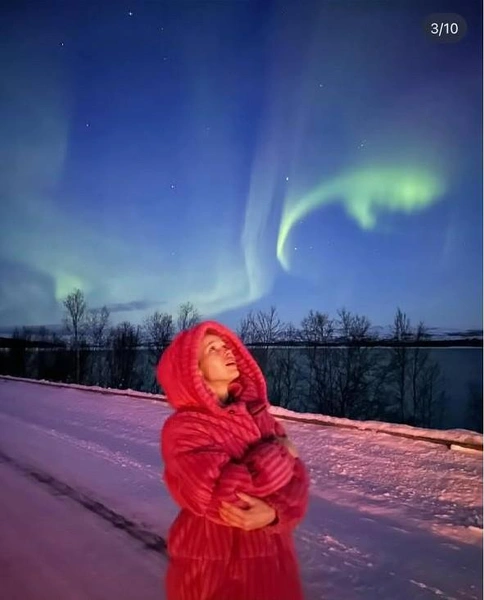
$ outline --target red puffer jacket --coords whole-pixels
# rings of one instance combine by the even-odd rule
[[[285,435],[283,427],[269,413],[265,381],[257,364],[248,351],[232,332],[216,322],[206,322],[178,335],[163,355],[157,367],[158,379],[170,402],[177,411],[167,419],[162,431],[161,446],[165,469],[164,478],[167,486],[181,510],[169,533],[168,546],[170,561],[166,583],[168,600],[302,600],[302,593],[297,562],[292,537],[292,530],[304,516],[308,500],[308,477],[302,462],[294,458],[274,436]],[[234,353],[240,375],[229,391],[238,399],[223,408],[198,373],[198,350],[205,333],[213,333],[221,337]],[[220,519],[219,510],[223,501],[245,506],[237,496],[238,491],[263,499],[277,511],[277,524],[249,532],[229,526]]]

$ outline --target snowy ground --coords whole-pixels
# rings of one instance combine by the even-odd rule
[[[142,545],[87,511],[71,499],[54,494],[49,490],[4,463],[0,465],[1,497],[0,502],[0,564],[1,598],[5,600],[108,600],[164,600],[162,577],[165,567],[160,556],[152,552],[144,551]]]
[[[416,600],[436,598],[452,600],[482,599],[482,534],[469,526],[482,525],[482,456],[450,451],[444,446],[394,437],[377,432],[343,429],[304,423],[284,422],[289,434],[298,447],[311,472],[312,487],[309,513],[296,534],[307,600]],[[82,390],[0,380],[0,451],[18,464],[48,473],[145,528],[164,537],[176,511],[160,480],[159,431],[170,410],[162,403],[147,399],[103,395]],[[1,538],[0,549],[4,554],[7,542]]]

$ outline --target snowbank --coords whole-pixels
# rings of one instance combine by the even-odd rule
[[[294,412],[280,407],[272,406],[270,410],[275,417],[286,420],[340,428],[355,429],[376,432],[401,437],[445,445],[451,449],[459,450],[461,448],[482,452],[483,448],[483,435],[476,432],[458,429],[446,430],[439,430],[422,428],[405,425],[373,421],[359,421],[343,418],[332,417],[319,414]],[[23,382],[76,389],[103,394],[127,396],[155,401],[167,402],[166,396],[159,394],[153,394],[129,389],[125,390],[48,381],[44,380],[37,380],[0,375],[0,379],[19,381]]]
[[[123,389],[109,388],[98,386],[89,386],[77,384],[60,382],[54,382],[46,380],[40,380],[0,375],[0,380],[3,379],[28,383],[45,385],[73,389],[77,389],[83,391],[88,391],[103,394],[128,396],[166,402],[165,396],[161,394],[155,394],[128,389]]]
[[[461,446],[482,451],[483,447],[483,436],[479,433],[461,429],[441,430],[422,428],[405,425],[373,421],[359,421],[309,413],[298,413],[279,407],[271,407],[271,413],[278,418],[337,427],[371,431],[437,443],[444,444],[448,446]]]

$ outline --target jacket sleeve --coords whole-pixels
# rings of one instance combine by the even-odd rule
[[[272,418],[274,419],[274,423],[275,435],[281,437],[286,437],[287,435],[284,427],[281,422],[273,417]]]
[[[307,510],[309,495],[309,477],[306,469],[301,459],[296,459],[294,466],[293,475],[289,483],[276,492],[263,499],[275,509],[277,514],[277,519],[276,523],[268,528],[268,532],[278,533],[285,529],[292,529],[298,525],[304,517]],[[275,435],[279,437],[288,437],[283,425],[279,420],[274,418],[274,427]]]
[[[220,445],[215,443],[203,424],[195,417],[185,414],[172,416],[167,420],[162,432],[162,455],[165,465],[165,471],[171,481],[175,482],[176,489],[172,490],[178,502],[185,508],[200,516],[204,516],[218,523],[225,524],[218,516],[222,501],[242,505],[236,492],[241,492],[261,498],[274,494],[288,484],[293,476],[295,460],[282,445],[274,441],[261,442],[251,452],[247,462],[233,460]]]
[[[277,514],[277,518],[276,523],[268,527],[267,531],[273,533],[279,533],[285,530],[294,528],[304,517],[307,509],[309,494],[309,478],[305,466],[301,460],[295,459],[292,476],[290,481],[276,492],[265,497],[258,496],[274,508]],[[268,412],[264,418],[269,418],[272,422],[275,437],[288,437],[285,429],[281,422]],[[253,451],[249,451],[243,458],[244,463],[250,466],[253,456],[257,456],[257,446]],[[263,417],[263,412],[259,412],[259,418]],[[283,447],[278,441],[277,443]]]
[[[294,528],[300,523],[306,514],[309,497],[309,476],[303,463],[300,459],[296,459],[295,462],[293,476],[288,484],[276,492],[264,498],[265,501],[275,509],[277,516],[277,522],[266,529],[272,533],[280,533],[285,530]]]

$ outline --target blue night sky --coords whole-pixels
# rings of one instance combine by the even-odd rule
[[[205,317],[218,318],[233,327],[246,312],[276,306],[282,318],[298,324],[310,308],[335,316],[340,307],[368,317],[375,326],[391,324],[397,307],[431,327],[482,327],[482,7],[480,1],[303,1],[199,0],[108,2],[4,2],[0,19],[0,224],[0,326],[60,323],[63,297],[77,287],[85,292],[90,307],[110,306],[114,322],[126,319],[138,324],[153,311],[175,312],[180,303],[191,300]],[[466,19],[468,32],[458,43],[438,43],[424,34],[423,23],[427,14],[456,11]]]

